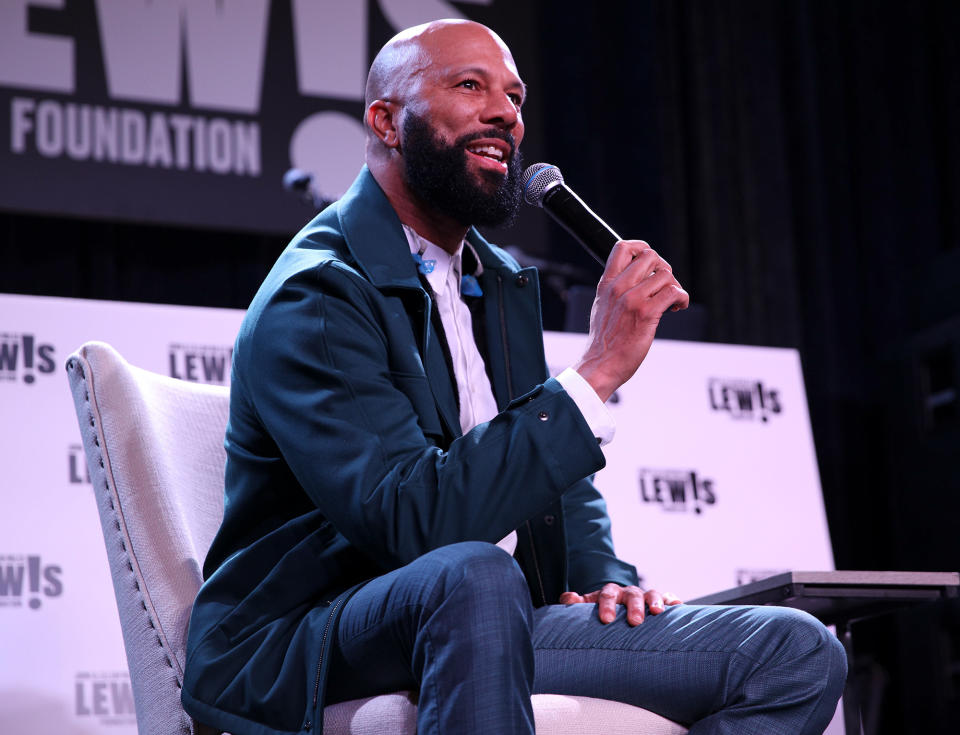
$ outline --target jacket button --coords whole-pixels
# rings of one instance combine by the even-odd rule
[[[542,421],[547,421],[549,418],[549,414],[545,411],[540,411],[538,414],[538,418]]]
[[[525,274],[521,274],[517,276],[516,281],[516,286],[522,288],[528,284],[529,280],[528,276],[524,275]]]
[[[543,519],[544,523],[548,526],[552,526],[554,524],[555,520],[555,516],[553,515],[546,515]]]

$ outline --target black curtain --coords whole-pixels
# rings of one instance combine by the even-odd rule
[[[799,347],[804,358],[831,512],[839,531],[856,524],[869,529],[868,534],[835,533],[838,561],[852,567],[960,567],[960,545],[953,543],[929,555],[910,550],[911,540],[897,537],[896,518],[904,509],[878,501],[877,487],[887,486],[892,500],[905,473],[894,465],[911,461],[902,452],[908,431],[894,424],[910,417],[887,390],[910,376],[910,342],[918,333],[960,312],[957,164],[959,66],[954,48],[960,21],[957,4],[809,3],[663,2],[654,7],[658,60],[659,118],[667,234],[677,264],[710,307],[712,339]],[[940,490],[959,489],[955,472],[949,471]],[[959,510],[955,493],[943,493],[948,509]]]
[[[837,568],[953,570],[960,568],[960,387],[960,53],[960,4],[953,2],[779,2],[744,0],[653,0],[623,4],[543,3],[543,37],[546,152],[566,171],[568,180],[625,235],[648,239],[669,259],[694,300],[707,307],[709,340],[795,348],[801,351]],[[861,626],[857,641],[867,665],[861,675],[887,682],[884,700],[872,703],[883,732],[956,732],[960,722],[958,609],[949,606],[903,614]],[[560,233],[551,231],[554,250],[570,248]]]

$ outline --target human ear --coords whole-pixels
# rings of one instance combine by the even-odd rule
[[[366,118],[367,124],[375,136],[381,140],[383,144],[389,148],[398,148],[399,140],[394,114],[398,107],[392,102],[377,99],[367,107]]]

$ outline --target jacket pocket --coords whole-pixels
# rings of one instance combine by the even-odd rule
[[[220,622],[218,626],[231,644],[244,639],[261,628],[276,620],[284,617],[291,611],[305,604],[320,600],[332,585],[324,571],[323,559],[328,548],[335,543],[337,536],[336,530],[329,521],[324,521],[321,525],[295,543],[284,553],[280,553],[274,565],[266,575]]]
[[[396,387],[407,396],[417,416],[418,422],[424,434],[438,440],[443,440],[443,430],[431,388],[425,375],[394,371],[390,371],[390,377]]]

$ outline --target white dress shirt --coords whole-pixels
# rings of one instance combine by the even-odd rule
[[[474,339],[471,312],[461,297],[463,242],[453,255],[420,236],[410,226],[402,225],[412,254],[418,255],[422,263],[421,269],[432,290],[448,345],[459,397],[461,430],[465,433],[479,424],[491,420],[499,413],[482,357]],[[567,368],[556,378],[577,405],[591,429],[602,445],[612,440],[615,428],[609,411],[586,380],[571,368]],[[513,555],[517,540],[515,530],[497,544]]]

